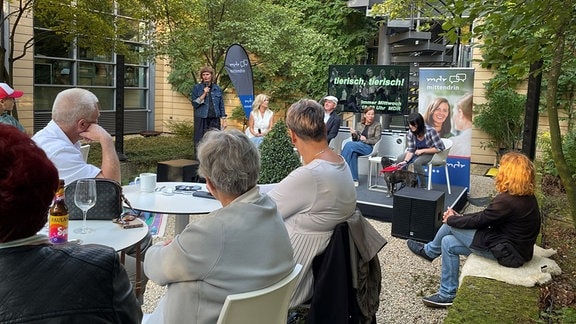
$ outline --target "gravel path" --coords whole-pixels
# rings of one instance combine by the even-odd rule
[[[439,258],[430,263],[410,253],[406,245],[406,240],[391,236],[391,224],[369,219],[369,222],[388,240],[388,244],[383,248],[379,254],[382,270],[382,292],[380,298],[380,305],[377,315],[377,323],[442,323],[448,312],[443,309],[432,309],[423,305],[421,298],[436,292],[438,288],[441,263]],[[470,197],[477,198],[495,195],[493,179],[479,175],[472,175]],[[145,313],[152,312],[164,292],[164,289],[149,280],[142,308]],[[164,239],[174,237],[174,217],[170,215]],[[468,204],[464,212],[476,211],[482,208]],[[190,221],[194,221],[193,215]]]

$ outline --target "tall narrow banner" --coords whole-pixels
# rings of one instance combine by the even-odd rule
[[[253,76],[250,61],[246,52],[242,46],[238,44],[232,44],[227,50],[225,60],[225,68],[241,102],[246,116],[248,119],[252,108],[252,104],[254,99]]]
[[[470,165],[472,130],[472,119],[474,76],[474,69],[470,68],[419,68],[419,103],[418,110],[424,118],[425,122],[436,129],[442,138],[447,138],[451,140],[452,144],[447,161],[451,185],[469,188],[470,184]],[[446,183],[445,172],[438,167],[433,172],[432,183]]]

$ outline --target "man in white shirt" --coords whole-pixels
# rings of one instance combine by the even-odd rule
[[[60,179],[64,179],[66,185],[82,178],[105,178],[114,180],[120,183],[121,177],[119,160],[112,137],[105,129],[98,125],[99,111],[99,100],[91,91],[79,88],[72,88],[59,92],[54,101],[52,111],[52,119],[46,127],[36,133],[32,138],[54,164],[58,171]],[[102,163],[100,168],[87,163],[82,157],[80,139],[92,141],[100,143],[102,150]],[[133,283],[135,279],[136,260],[132,257],[127,257],[125,265],[130,279]],[[149,235],[140,243],[143,254],[151,242],[151,236]],[[147,280],[142,271],[142,285],[141,295],[137,297],[141,303],[146,286]],[[128,254],[132,254],[129,250]]]
[[[59,177],[69,184],[80,178],[107,178],[120,182],[120,164],[111,135],[97,123],[100,114],[98,98],[90,91],[78,88],[73,88],[59,92],[54,101],[52,111],[52,119],[47,126],[33,136],[33,140],[44,150],[48,157],[55,165],[59,173]],[[102,148],[102,163],[100,168],[85,162],[80,149],[80,139],[99,142]]]

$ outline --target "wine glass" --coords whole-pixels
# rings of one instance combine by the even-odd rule
[[[96,187],[96,183],[94,179],[81,179],[77,181],[75,191],[74,200],[77,207],[82,210],[83,214],[83,220],[82,227],[78,229],[75,229],[74,233],[85,234],[90,233],[92,230],[86,227],[86,219],[87,211],[94,206],[95,206],[97,197]]]

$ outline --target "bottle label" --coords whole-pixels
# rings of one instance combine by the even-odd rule
[[[50,215],[49,220],[49,239],[53,244],[57,244],[66,243],[68,240],[68,230],[69,216],[67,215],[58,216]]]

